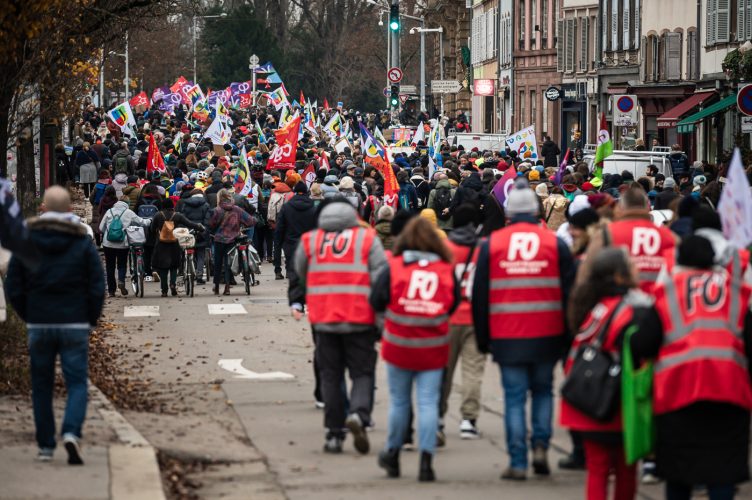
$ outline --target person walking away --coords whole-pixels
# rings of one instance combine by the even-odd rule
[[[161,208],[164,197],[159,193],[157,185],[152,183],[147,183],[141,190],[136,206],[136,212],[139,217],[152,220]],[[153,272],[151,265],[152,257],[155,243],[154,235],[149,231],[146,235],[146,240],[144,244],[144,259],[145,281],[159,281],[158,273]]]
[[[120,174],[131,175],[135,174],[135,167],[133,159],[130,154],[127,142],[123,142],[113,156],[112,161],[112,167],[114,175]]]
[[[198,188],[191,191],[190,196],[182,201],[179,212],[193,223],[208,227],[211,214],[211,210],[204,194]],[[196,250],[196,283],[202,285],[206,283],[204,279],[204,269],[206,253],[206,249],[209,245],[209,239],[208,235],[205,231],[201,231],[196,234],[196,242],[195,246]]]
[[[379,457],[378,464],[386,470],[389,477],[400,477],[399,453],[409,426],[413,385],[415,385],[418,413],[418,429],[420,458],[419,481],[435,481],[432,460],[436,446],[442,376],[449,357],[449,318],[459,302],[459,292],[452,265],[453,255],[428,220],[417,217],[408,223],[395,244],[394,255],[387,268],[381,271],[371,291],[370,302],[375,311],[384,313],[384,328],[382,336],[382,356],[386,364],[390,401],[387,442]]]
[[[365,428],[371,423],[376,356],[374,345],[376,337],[374,312],[368,300],[369,291],[379,272],[386,263],[383,247],[372,229],[361,227],[355,209],[344,200],[334,200],[323,206],[319,214],[318,227],[304,234],[294,254],[294,268],[298,279],[290,283],[291,312],[296,321],[301,319],[306,304],[315,342],[315,359],[321,381],[321,389],[324,405],[324,425],[326,429],[324,453],[341,453],[346,427],[351,431],[357,451],[363,454],[369,453],[370,446]],[[346,418],[347,399],[342,386],[346,368],[352,381],[349,403],[349,414]]]
[[[394,238],[391,233],[391,224],[394,217],[394,209],[389,206],[383,206],[378,210],[378,215],[374,229],[383,246],[386,251],[391,251],[393,246]]]
[[[669,209],[671,202],[676,198],[681,196],[676,189],[676,184],[673,178],[669,178],[664,181],[662,190],[656,195],[655,202],[653,209],[656,210],[660,210]]]
[[[615,358],[620,357],[626,332],[649,314],[652,308],[652,299],[637,289],[638,278],[636,269],[624,249],[608,247],[596,254],[587,280],[573,289],[569,305],[568,315],[570,331],[577,332],[564,367],[565,375],[569,374],[578,351],[583,347],[600,339],[600,348]],[[597,420],[581,412],[562,399],[561,406],[561,425],[581,435],[584,445],[587,476],[585,496],[587,500],[606,500],[608,496],[609,475],[613,472],[616,478],[613,496],[614,500],[631,500],[635,498],[637,489],[637,465],[626,465],[623,441],[621,411],[617,411],[614,417],[606,421]]]
[[[294,195],[290,187],[282,181],[275,183],[269,200],[267,215],[267,220],[271,231],[275,234],[278,216],[281,211],[283,204],[291,199]],[[275,275],[275,279],[280,280],[285,279],[282,274],[281,261],[282,248],[275,242],[273,250],[273,258]]]
[[[553,369],[563,350],[566,331],[564,312],[574,272],[571,254],[565,242],[539,225],[539,202],[534,192],[527,187],[510,190],[507,200],[508,226],[493,232],[480,246],[472,294],[473,323],[480,352],[491,352],[501,371],[505,405],[505,431],[510,464],[500,478],[511,480],[525,480],[527,476],[528,458],[526,415],[527,392],[532,392],[532,429],[533,469],[537,475],[548,475],[550,471],[547,454],[552,431],[553,401],[552,395]]]
[[[650,205],[647,195],[639,185],[633,183],[620,197],[615,210],[613,222],[609,223],[604,231],[597,231],[591,236],[586,255],[577,272],[577,282],[581,283],[588,272],[592,256],[605,246],[618,246],[625,247],[638,268],[640,290],[650,294],[664,263],[663,255],[676,244],[677,237],[665,226],[655,226],[650,217]]]
[[[316,227],[316,209],[308,194],[308,190],[304,181],[300,181],[294,187],[294,197],[284,204],[278,216],[275,234],[275,242],[283,251],[285,259],[285,271],[289,279],[295,279],[293,275],[295,271],[292,263],[295,250],[303,234]]]
[[[688,157],[681,151],[681,147],[678,143],[671,146],[671,153],[667,156],[671,164],[672,176],[678,184],[680,177],[685,176],[689,173],[689,166],[690,168]]]
[[[269,199],[271,195],[271,181],[268,179],[264,179],[259,198],[259,207],[257,213],[258,222],[256,226],[256,230],[254,234],[254,245],[259,253],[259,257],[262,261],[273,262],[273,231],[267,218],[269,205]]]
[[[235,240],[240,234],[242,226],[250,227],[255,224],[254,218],[234,204],[233,197],[233,190],[224,189],[218,192],[219,205],[213,212],[209,222],[209,229],[214,231],[214,281],[213,294],[218,295],[223,269],[225,286],[223,295],[230,295],[230,283],[232,279],[232,275],[227,257],[229,252],[233,245]]]
[[[59,143],[55,145],[55,184],[68,188],[73,180],[73,170],[70,159],[66,153],[65,148],[63,144]]]
[[[471,306],[469,297],[472,289],[472,278],[476,266],[478,253],[476,246],[478,242],[476,220],[477,212],[473,204],[464,204],[455,209],[455,221],[458,227],[449,234],[447,243],[454,256],[454,269],[455,277],[460,283],[461,301],[457,309],[450,318],[449,337],[450,350],[448,363],[444,372],[440,406],[440,431],[443,435],[443,423],[448,407],[448,399],[451,392],[456,365],[461,361],[462,367],[462,382],[460,391],[462,399],[460,410],[462,418],[459,430],[461,439],[478,439],[477,421],[480,411],[481,384],[487,357],[478,351],[473,324]]]
[[[551,140],[551,137],[547,135],[544,139],[541,149],[541,155],[543,156],[544,160],[543,166],[547,168],[548,167],[553,167],[555,168],[559,166],[557,157],[561,154],[561,152],[558,146],[555,142]]]
[[[454,226],[452,218],[452,211],[451,209],[452,201],[456,193],[456,188],[453,188],[449,182],[448,177],[444,174],[440,174],[439,179],[434,190],[431,191],[428,198],[427,207],[434,210],[436,214],[438,227],[445,231],[450,231]]]
[[[151,221],[140,217],[130,210],[127,201],[118,201],[109,209],[102,212],[101,220],[97,230],[102,236],[102,246],[104,250],[106,275],[107,279],[107,290],[110,297],[115,297],[116,287],[120,291],[122,296],[128,296],[128,291],[125,282],[129,249],[126,234],[126,228],[132,226],[148,227]],[[114,274],[117,268],[117,282]]]
[[[123,195],[128,197],[129,208],[134,211],[136,210],[136,205],[138,201],[141,192],[141,188],[138,182],[138,177],[134,175],[127,177],[127,184],[122,191]]]
[[[750,412],[752,408],[752,388],[750,384],[750,360],[752,356],[752,314],[748,306],[752,289],[741,280],[741,263],[738,252],[734,254],[731,272],[714,266],[715,255],[711,242],[699,235],[691,235],[678,246],[677,263],[669,279],[660,282],[655,289],[655,312],[652,317],[645,320],[631,337],[632,354],[639,359],[655,359],[653,386],[653,411],[656,417],[656,453],[658,474],[665,479],[665,494],[667,500],[690,500],[694,486],[705,485],[710,500],[729,500],[735,497],[735,484],[749,480]]]
[[[203,233],[205,228],[201,223],[194,223],[182,214],[174,211],[174,205],[172,199],[166,198],[162,203],[162,208],[153,219],[150,229],[156,243],[152,256],[152,267],[159,274],[161,286],[161,296],[166,298],[168,287],[168,271],[169,273],[169,288],[172,296],[178,296],[176,284],[178,270],[181,264],[182,251],[176,237],[172,234],[175,227],[186,227],[199,233]]]
[[[84,142],[82,149],[76,154],[75,162],[77,173],[76,182],[80,183],[83,189],[85,198],[89,198],[95,183],[97,182],[98,169],[100,168],[100,159],[90,147],[90,142]]]
[[[96,325],[102,311],[104,296],[104,278],[100,259],[97,250],[77,216],[71,213],[72,207],[69,192],[60,186],[52,186],[45,190],[41,217],[30,219],[28,225],[30,242],[41,257],[31,268],[28,262],[12,255],[4,288],[8,301],[27,326],[32,387],[32,399],[38,449],[37,459],[44,462],[52,460],[56,446],[53,404],[56,359],[59,355],[67,392],[67,400],[61,431],[62,441],[68,455],[68,464],[83,465],[80,443],[87,404],[88,350],[90,328]]]

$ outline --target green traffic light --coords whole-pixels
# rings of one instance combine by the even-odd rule
[[[398,21],[394,20],[390,22],[390,28],[392,31],[396,31],[399,30],[399,25]]]

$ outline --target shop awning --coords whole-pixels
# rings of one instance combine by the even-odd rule
[[[716,103],[678,122],[677,127],[679,133],[690,133],[694,131],[696,124],[716,114],[736,105],[737,94],[735,92]]]
[[[657,128],[671,128],[676,127],[682,116],[686,114],[696,107],[702,104],[717,95],[716,92],[711,90],[712,91],[699,92],[692,95],[657,118]]]

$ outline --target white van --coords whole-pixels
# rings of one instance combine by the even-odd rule
[[[646,175],[647,165],[655,164],[659,172],[668,178],[672,176],[671,164],[669,159],[670,151],[637,151],[615,150],[612,155],[604,159],[603,164],[603,174],[620,174],[625,170],[631,172],[635,180]],[[591,173],[594,169],[595,145],[587,145],[584,150],[585,154],[582,160],[587,163]]]
[[[466,151],[476,147],[481,151],[485,150],[498,151],[505,149],[506,141],[506,135],[502,134],[487,134],[450,132],[447,138],[447,141],[450,147],[455,146],[463,146]]]

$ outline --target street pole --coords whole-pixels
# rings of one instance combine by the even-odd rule
[[[389,22],[386,23],[387,37],[387,45],[386,68],[387,74],[390,68],[391,38],[390,33]],[[390,106],[390,98],[388,95],[386,98],[386,109],[388,110]],[[386,87],[389,88],[391,83],[387,75],[386,82]]]
[[[400,67],[400,35],[401,27],[397,30],[390,30],[391,53],[390,56],[390,67]],[[399,6],[399,0],[392,0],[391,4],[394,5]]]
[[[425,86],[425,21],[423,17],[421,17],[421,52],[420,85],[420,106],[421,112],[426,112]]]
[[[443,38],[443,27],[440,27],[439,35],[440,47],[439,46],[440,58],[439,64],[440,68],[440,80],[444,80],[444,61]],[[444,113],[444,93],[441,93],[440,101],[441,109],[440,113],[443,117]]]
[[[196,17],[194,14],[192,24],[193,24],[192,28],[193,50],[193,81],[195,85],[197,81],[197,69],[196,46],[196,29],[197,31],[196,22]]]
[[[256,74],[255,72],[258,67],[260,60],[256,54],[252,54],[249,59],[249,69],[251,70],[252,80],[252,106],[256,106]]]
[[[129,101],[129,58],[128,33],[126,30],[125,35],[125,101]]]
[[[99,75],[99,106],[104,109],[105,106],[104,101],[104,76],[105,56],[104,47],[101,52],[102,55],[101,59],[101,63]]]

